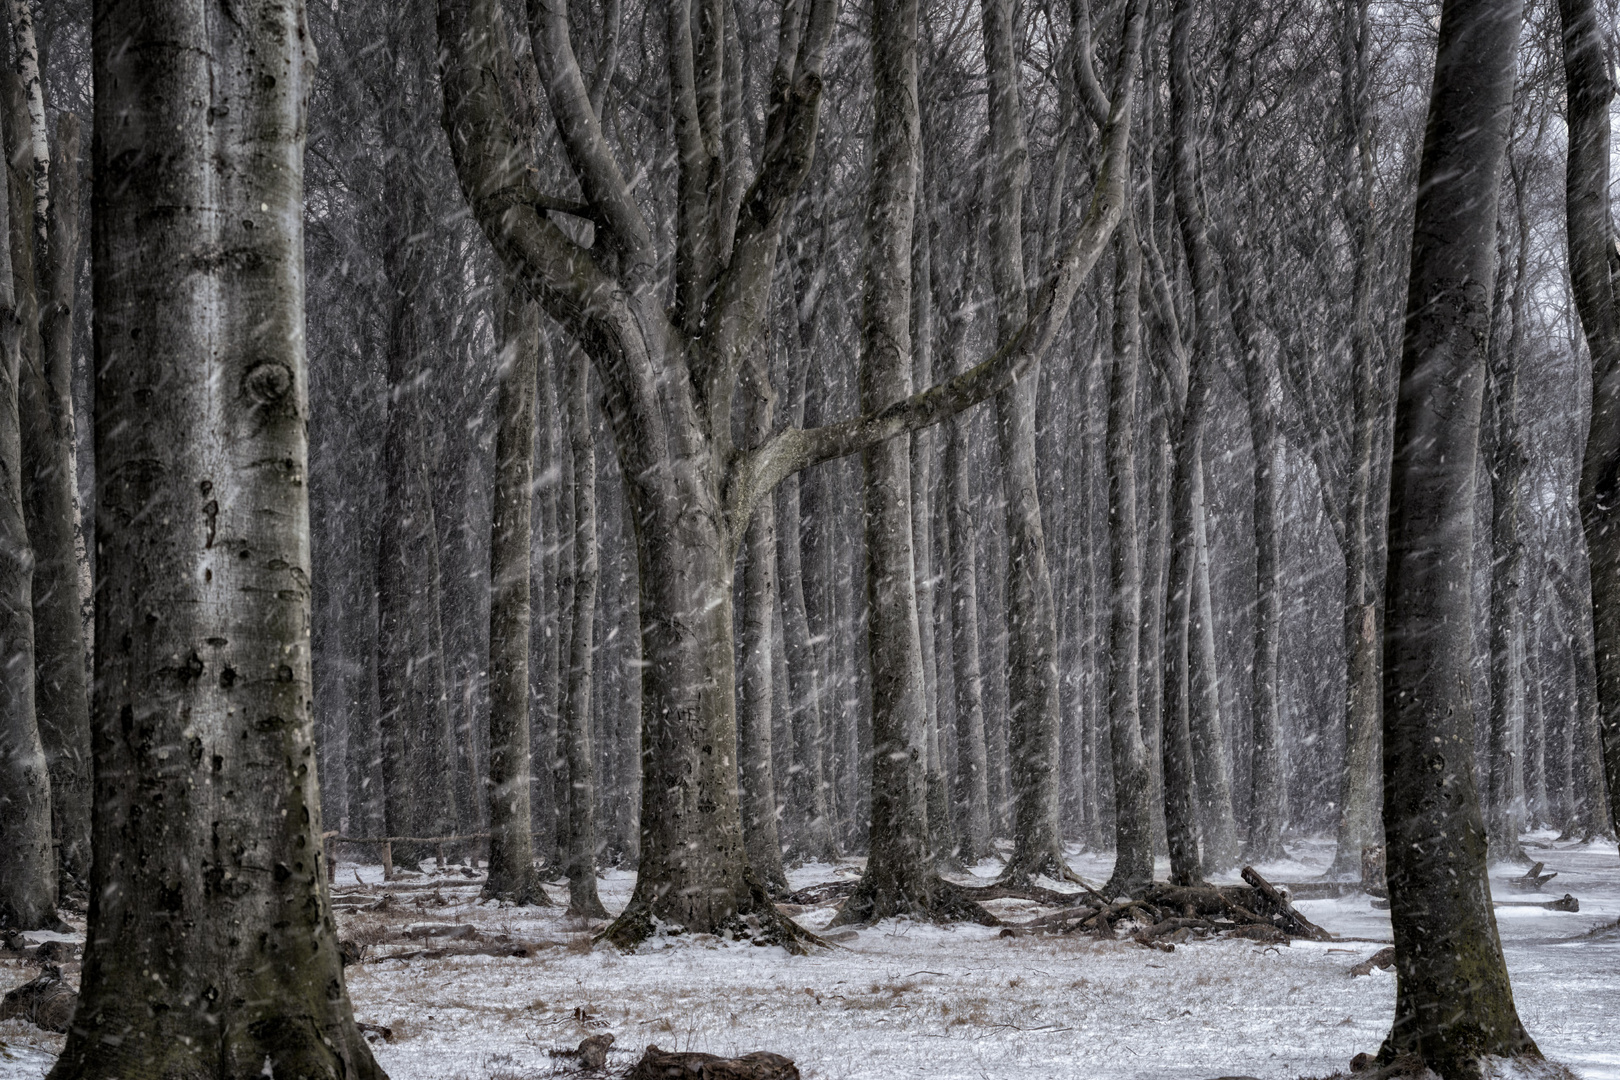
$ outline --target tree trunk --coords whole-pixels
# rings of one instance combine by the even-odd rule
[[[1110,387],[1107,428],[1109,489],[1111,621],[1109,633],[1109,737],[1114,789],[1116,862],[1106,892],[1128,894],[1151,883],[1153,876],[1150,769],[1140,723],[1138,671],[1142,589],[1136,483],[1136,443],[1141,321],[1139,302],[1141,255],[1133,222],[1128,214],[1120,229],[1116,250],[1113,341],[1114,366]]]
[[[536,668],[531,677],[531,806],[535,853],[552,875],[563,860],[557,843],[559,815],[567,803],[559,804],[556,779],[562,758],[558,751],[559,705],[562,699],[566,655],[562,649],[565,613],[558,601],[565,548],[561,541],[559,506],[563,464],[570,459],[557,431],[564,412],[557,389],[551,349],[542,340],[537,365],[538,411],[534,452],[544,467],[536,479],[539,501],[537,534],[532,540],[533,591],[540,597],[539,603],[531,603],[531,663]]]
[[[1391,487],[1384,696],[1384,762],[1388,881],[1398,974],[1395,1020],[1379,1059],[1413,1053],[1445,1080],[1479,1077],[1491,1058],[1540,1057],[1517,1015],[1497,933],[1487,875],[1485,832],[1475,782],[1470,595],[1476,459],[1491,307],[1497,204],[1512,95],[1521,12],[1518,0],[1448,0],[1442,12],[1432,95],[1419,179]]]
[[[787,892],[788,884],[782,859],[772,747],[774,672],[774,614],[777,604],[776,572],[777,548],[775,501],[766,497],[754,512],[745,540],[746,553],[742,586],[743,620],[741,639],[742,665],[738,712],[738,766],[743,831],[749,862],[763,883],[773,891]],[[757,445],[769,436],[774,420],[774,394],[760,365],[755,367],[752,404],[748,423],[750,443]]]
[[[1184,375],[1174,394],[1180,402],[1173,428],[1174,465],[1172,490],[1171,559],[1167,591],[1163,764],[1167,830],[1174,882],[1191,883],[1201,871],[1187,860],[1197,858],[1192,818],[1184,819],[1181,799],[1195,790],[1195,726],[1207,713],[1196,699],[1197,636],[1194,603],[1198,561],[1196,534],[1202,514],[1201,472],[1203,437],[1208,412],[1218,313],[1214,272],[1199,194],[1198,148],[1199,130],[1190,52],[1192,9],[1190,0],[1176,0],[1173,6],[1169,55],[1174,205],[1194,295],[1192,339]],[[1210,853],[1218,863],[1226,853],[1217,850]]]
[[[1348,487],[1344,517],[1345,582],[1342,626],[1346,659],[1345,756],[1341,777],[1336,850],[1329,877],[1360,876],[1364,848],[1383,842],[1379,807],[1381,715],[1381,610],[1377,588],[1377,522],[1386,507],[1382,491],[1374,491],[1380,471],[1373,463],[1384,415],[1380,402],[1382,377],[1372,310],[1376,251],[1370,218],[1375,177],[1372,138],[1368,115],[1370,91],[1368,3],[1359,0],[1345,8],[1340,51],[1344,71],[1345,153],[1355,161],[1354,177],[1341,204],[1352,249],[1352,317],[1350,331],[1352,378],[1352,426]]]
[[[997,396],[997,435],[1002,458],[1007,545],[1006,586],[1009,770],[1014,802],[1014,849],[1000,879],[1006,883],[1026,883],[1039,874],[1061,879],[1072,874],[1064,860],[1058,798],[1059,737],[1056,612],[1039,497],[1035,437],[1039,369],[1033,366],[1019,381]],[[1024,267],[1022,197],[1029,171],[1011,0],[984,0],[982,8],[989,111],[990,189],[996,193],[987,221],[991,275],[995,287],[997,340],[1011,340],[1028,316]]]
[[[790,691],[794,770],[791,779],[793,802],[797,807],[791,845],[797,859],[834,863],[838,860],[838,848],[833,829],[830,782],[824,733],[825,688],[823,664],[819,662],[808,619],[800,474],[788,477],[779,488],[777,513],[782,535],[777,545],[779,586]],[[802,420],[806,362],[796,363],[794,400],[795,423]]]
[[[871,809],[867,869],[834,923],[865,923],[904,914],[927,918],[989,917],[940,879],[930,864],[926,816],[926,717],[913,550],[909,438],[897,438],[863,451],[868,649],[872,688]],[[875,0],[872,29],[875,87],[872,182],[867,221],[868,252],[863,299],[860,386],[862,411],[873,412],[912,394],[911,247],[920,154],[917,94],[917,0]]]
[[[418,788],[432,780],[421,771],[437,729],[439,688],[433,685],[432,641],[428,623],[432,550],[437,543],[420,444],[421,433],[408,399],[414,366],[413,314],[402,306],[394,314],[394,337],[389,350],[390,409],[385,444],[386,502],[393,516],[381,529],[377,584],[379,615],[378,652],[379,698],[383,753],[384,824],[389,836],[418,836],[424,809],[418,806]],[[430,853],[420,844],[395,844],[392,852],[395,863],[411,869]]]
[[[491,543],[490,645],[488,734],[489,848],[488,871],[483,896],[522,905],[551,903],[537,879],[532,823],[529,664],[531,649],[531,566],[535,424],[535,393],[541,333],[539,305],[507,274],[499,289],[501,346],[496,405],[496,468]]]
[[[991,853],[989,780],[978,625],[977,556],[967,448],[969,418],[960,417],[950,422],[944,461],[952,565],[950,569],[952,630],[960,820],[958,830],[962,860],[970,866]]]
[[[1205,469],[1201,453],[1192,466],[1193,573],[1188,648],[1189,722],[1203,842],[1201,864],[1205,873],[1213,875],[1238,866],[1239,856],[1232,796],[1231,768],[1218,686],[1205,487]]]
[[[1491,340],[1487,414],[1494,418],[1490,475],[1492,506],[1491,529],[1490,659],[1489,680],[1490,694],[1487,820],[1487,842],[1492,859],[1523,861],[1520,836],[1526,825],[1522,738],[1525,730],[1525,631],[1520,604],[1524,553],[1518,530],[1521,480],[1525,462],[1518,415],[1517,351],[1502,332],[1503,311],[1496,311]],[[1500,281],[1495,291],[1500,305],[1504,291]],[[1503,265],[1496,271],[1505,277]]]
[[[240,1078],[259,1075],[271,1061],[280,1076],[365,1080],[383,1076],[352,1019],[326,890],[311,716],[307,397],[304,345],[302,148],[313,63],[301,4],[99,3],[95,17],[96,357],[97,553],[94,852],[88,938],[74,1023],[53,1080],[140,1076]]]
[[[574,519],[571,626],[568,657],[567,694],[559,734],[566,758],[567,791],[567,835],[563,850],[570,895],[568,913],[585,918],[607,918],[597,891],[597,838],[592,721],[592,702],[596,601],[600,577],[600,554],[597,534],[595,437],[591,422],[590,362],[583,350],[569,349],[562,358],[569,438],[572,450]]]
[[[36,324],[31,253],[32,185],[10,165],[0,169],[6,187],[1,191],[0,268],[0,662],[11,675],[0,680],[0,927],[20,929],[58,928],[55,906],[58,890],[57,862],[52,847],[51,776],[36,717],[33,579],[34,558],[26,526],[23,444],[19,411],[22,368],[28,363],[24,342]],[[30,132],[14,74],[0,70],[4,91],[2,123],[8,164],[32,159],[18,150],[30,146]]]
[[[1581,516],[1590,558],[1599,723],[1612,829],[1620,834],[1620,517],[1615,510],[1620,501],[1620,302],[1614,282],[1614,236],[1609,199],[1611,141],[1609,109],[1614,92],[1605,33],[1592,0],[1560,0],[1567,89],[1569,143],[1566,180],[1567,235],[1572,289],[1591,355],[1593,383],[1591,417],[1580,487]]]
[[[1281,840],[1287,814],[1286,785],[1279,704],[1279,650],[1282,610],[1278,516],[1283,480],[1281,449],[1272,365],[1266,360],[1253,318],[1249,285],[1238,276],[1245,270],[1236,266],[1230,276],[1239,283],[1232,308],[1233,323],[1242,349],[1254,467],[1253,522],[1256,558],[1256,606],[1254,614],[1254,657],[1252,677],[1251,804],[1248,841],[1243,858],[1248,862],[1267,862],[1287,857]]]
[[[72,397],[72,333],[75,275],[79,242],[79,118],[64,111],[59,116],[44,250],[38,253],[40,364],[24,364],[19,389],[20,415],[24,422],[23,461],[28,534],[34,550],[35,679],[38,726],[50,768],[53,828],[63,889],[85,886],[89,875],[91,788],[89,705],[79,557],[81,539],[75,457],[76,444]]]

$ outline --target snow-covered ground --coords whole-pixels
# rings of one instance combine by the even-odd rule
[[[1354,979],[1347,970],[1389,941],[1389,919],[1363,896],[1298,902],[1303,914],[1347,941],[1273,946],[1243,940],[1187,941],[1167,955],[1132,943],[1073,936],[1001,937],[995,928],[887,922],[860,932],[837,950],[804,957],[701,937],[651,945],[632,957],[589,944],[589,929],[557,912],[471,904],[471,888],[445,889],[443,908],[418,892],[385,917],[390,925],[424,920],[473,922],[481,931],[560,943],[526,959],[473,956],[403,962],[371,959],[346,971],[358,1020],[392,1027],[394,1039],[374,1049],[393,1080],[519,1080],[574,1072],[572,1059],[551,1054],[603,1030],[617,1036],[610,1067],[627,1066],[647,1044],[728,1054],[768,1049],[794,1058],[806,1080],[1044,1078],[1191,1080],[1240,1074],[1272,1080],[1333,1074],[1359,1051],[1376,1051],[1390,1021],[1395,978],[1386,971]],[[1545,1053],[1591,1080],[1620,1080],[1620,933],[1588,937],[1588,931],[1620,919],[1620,858],[1614,844],[1568,845],[1541,834],[1528,849],[1559,875],[1541,895],[1519,893],[1500,883],[1523,868],[1493,867],[1498,900],[1551,900],[1569,891],[1581,901],[1578,915],[1519,906],[1497,910],[1520,1014]],[[0,1079],[29,1080],[42,1076],[61,1041],[11,1020],[0,1024]],[[1309,881],[1328,865],[1331,844],[1291,844],[1296,861],[1259,867],[1273,881]],[[852,867],[803,866],[790,875],[796,887],[853,875]],[[611,872],[601,883],[604,902],[615,911],[629,895],[631,875]],[[1111,858],[1078,853],[1072,865],[1090,881],[1106,878]],[[0,989],[25,981],[33,970],[0,962]],[[1020,901],[996,901],[991,908],[1013,920],[1038,909]],[[379,915],[342,916],[349,933],[378,929]],[[800,916],[813,930],[825,926],[833,911],[822,907]],[[343,865],[338,882],[353,881],[357,868]],[[987,862],[975,870],[986,881],[998,868]],[[361,878],[376,879],[376,868],[358,868]]]

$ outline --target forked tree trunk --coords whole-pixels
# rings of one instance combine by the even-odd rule
[[[532,619],[531,588],[535,395],[540,348],[540,308],[509,275],[503,277],[499,294],[501,343],[496,406],[495,482],[491,544],[490,644],[488,733],[489,847],[488,871],[483,896],[520,904],[550,904],[536,873],[531,801],[531,731],[529,669]]]
[[[1566,187],[1567,232],[1572,289],[1592,358],[1593,385],[1591,419],[1580,486],[1580,506],[1590,563],[1599,724],[1612,829],[1620,833],[1620,335],[1620,305],[1613,274],[1614,235],[1609,196],[1611,145],[1609,108],[1615,89],[1608,57],[1607,40],[1592,0],[1560,0],[1567,88],[1569,141]]]
[[[591,424],[590,361],[583,351],[573,348],[562,353],[568,431],[573,463],[574,523],[571,626],[567,675],[567,697],[559,732],[566,759],[567,792],[567,835],[563,850],[570,895],[569,914],[590,918],[607,918],[597,891],[597,834],[592,722],[592,704],[596,603],[600,577],[600,558],[597,534],[595,435]]]
[[[19,413],[19,382],[24,359],[23,339],[33,316],[31,261],[15,257],[31,246],[32,187],[17,169],[0,165],[0,218],[0,356],[0,663],[8,673],[0,682],[0,927],[20,929],[56,928],[57,868],[52,845],[51,787],[47,759],[36,721],[33,555],[25,522],[22,434]],[[29,161],[16,148],[29,146],[29,129],[20,123],[27,111],[16,108],[20,95],[14,74],[0,70],[5,93],[0,116],[8,162]]]
[[[1485,831],[1475,781],[1470,592],[1478,438],[1489,329],[1498,197],[1512,96],[1521,13],[1519,0],[1448,0],[1442,12],[1429,116],[1418,185],[1391,487],[1384,695],[1384,801],[1388,880],[1397,968],[1396,1017],[1379,1057],[1384,1062],[1413,1053],[1445,1080],[1479,1077],[1491,1059],[1541,1056],[1518,1018],[1497,932],[1487,875]]]
[[[98,3],[93,38],[96,92],[96,370],[97,546],[94,857],[87,943],[77,1011],[53,1080],[143,1076],[237,1078],[262,1074],[366,1080],[383,1076],[352,1020],[325,883],[311,701],[302,151],[313,57],[298,3]]]

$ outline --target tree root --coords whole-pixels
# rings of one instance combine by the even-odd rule
[[[871,925],[883,918],[903,915],[938,923],[971,922],[986,926],[1000,926],[1005,924],[976,901],[970,890],[929,872],[915,891],[904,891],[900,888],[881,889],[869,874],[863,877],[833,920],[830,927]]]
[[[808,955],[812,947],[833,948],[837,946],[800,925],[778,910],[764,886],[751,871],[745,874],[746,892],[735,911],[712,927],[687,927],[662,921],[653,912],[650,904],[639,896],[633,896],[625,910],[593,938],[593,942],[606,942],[622,952],[630,953],[655,936],[677,937],[687,933],[710,933],[738,940],[747,940],[758,946],[778,945],[793,955]]]

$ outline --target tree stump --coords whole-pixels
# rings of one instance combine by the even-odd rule
[[[667,1052],[655,1046],[648,1046],[643,1057],[627,1076],[625,1080],[799,1080],[800,1075],[793,1061],[780,1055],[766,1052],[754,1052],[738,1058],[729,1059],[710,1054]]]

